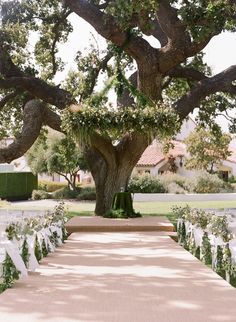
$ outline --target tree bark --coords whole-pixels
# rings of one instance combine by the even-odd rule
[[[139,159],[146,148],[148,144],[148,140],[144,135],[136,134],[130,135],[126,134],[118,145],[114,146],[105,139],[99,136],[99,144],[88,149],[85,154],[91,170],[91,172],[95,182],[96,192],[96,201],[95,214],[101,216],[105,214],[111,207],[113,197],[115,193],[120,191],[122,188],[126,189],[132,172]],[[103,151],[110,151],[106,155]],[[96,142],[95,138],[92,142]]]

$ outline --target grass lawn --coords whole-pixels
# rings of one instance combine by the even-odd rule
[[[187,203],[190,207],[197,208],[214,208],[218,209],[231,208],[236,208],[236,201],[224,201],[221,200],[217,201],[187,202],[189,203],[183,202],[134,202],[134,209],[139,212],[143,215],[159,216],[164,215],[176,226],[177,220],[176,216],[172,213],[171,209],[174,205],[179,206],[186,206]],[[95,205],[90,203],[82,203],[80,204],[73,204],[68,207],[68,212],[67,216],[69,219],[77,215],[82,216],[88,216],[94,214],[93,210]]]
[[[231,208],[236,208],[236,201],[229,201],[221,200],[217,201],[187,202],[189,203],[183,202],[156,202],[158,201],[150,202],[134,202],[134,209],[144,215],[165,215],[171,213],[171,209],[174,205],[181,206],[186,206],[187,203],[190,207],[197,208],[214,208],[218,209]],[[72,203],[68,204],[68,212],[79,212],[78,215],[92,215],[95,205],[94,203],[86,203]]]
[[[150,202],[134,202],[134,209],[139,212],[143,215],[148,215],[157,216],[164,215],[168,217],[171,222],[175,223],[177,218],[172,214],[171,209],[174,205],[181,206],[185,206],[187,203],[190,207],[201,208],[214,208],[218,209],[231,208],[236,208],[236,201],[231,201],[220,200],[216,201],[188,202],[160,202],[156,201]],[[75,216],[89,216],[94,214],[95,203],[91,202],[80,202],[66,201],[67,215],[69,219]],[[44,205],[43,201],[38,205],[31,203],[15,204],[0,203],[0,207],[13,209],[32,210],[45,210],[49,208],[46,201]]]

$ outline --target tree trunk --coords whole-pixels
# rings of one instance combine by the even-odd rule
[[[96,201],[95,214],[101,216],[105,214],[111,207],[114,194],[127,187],[132,171],[148,144],[148,140],[142,135],[133,134],[133,136],[127,135],[123,138],[117,146],[110,146],[110,153],[105,155],[96,149],[92,148],[88,149],[85,154],[89,164],[93,178],[94,178],[96,190]],[[108,144],[104,140],[104,149],[106,149]]]
[[[96,188],[96,202],[95,215],[104,215],[111,207],[113,197],[115,193],[120,191],[122,188],[126,188],[132,172],[138,161],[149,143],[147,137],[144,133],[138,133],[126,134],[117,145],[114,146],[110,140],[95,133],[91,140],[92,147],[86,151],[87,160],[91,170],[92,175],[94,179]],[[154,67],[147,63],[144,68],[140,68],[138,71],[138,88],[149,98],[154,102],[156,102],[161,99],[161,87],[162,77]]]
[[[117,168],[113,170],[111,169],[107,169],[107,171],[102,172],[101,170],[100,174],[99,174],[96,186],[96,195],[97,193],[95,212],[96,215],[104,215],[111,207],[114,194],[119,191],[126,186],[128,181],[131,174],[131,173],[124,170],[121,166],[117,166]]]

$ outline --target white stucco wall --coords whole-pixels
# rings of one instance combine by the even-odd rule
[[[194,121],[190,118],[188,120],[184,120],[183,125],[182,123],[181,129],[179,134],[177,134],[176,139],[177,140],[181,141],[187,138],[191,132],[195,129],[196,125]]]
[[[227,161],[223,161],[222,163],[223,168],[225,165],[225,167],[230,168],[231,172],[230,174],[236,176],[236,163],[232,162],[225,160]],[[222,168],[222,167],[218,167],[221,168]]]

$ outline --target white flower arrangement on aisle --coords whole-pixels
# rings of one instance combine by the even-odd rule
[[[6,225],[5,231],[2,231],[0,239],[0,292],[12,286],[15,280],[16,280],[22,276],[27,276],[27,271],[34,271],[38,266],[40,258],[41,259],[49,253],[54,251],[56,247],[61,245],[67,237],[67,233],[64,225],[66,220],[65,213],[64,204],[60,202],[53,211],[49,211],[44,214],[39,215],[37,214],[26,217],[16,218]]]
[[[228,217],[225,214],[217,215],[213,212],[207,212],[201,209],[192,209],[188,206],[184,207],[173,207],[172,210],[178,217],[177,228],[179,244],[188,250],[194,255],[208,265],[211,265],[214,270],[215,271],[229,282],[235,283],[236,277],[236,255],[233,248],[230,247],[236,243],[235,235],[230,230]]]

